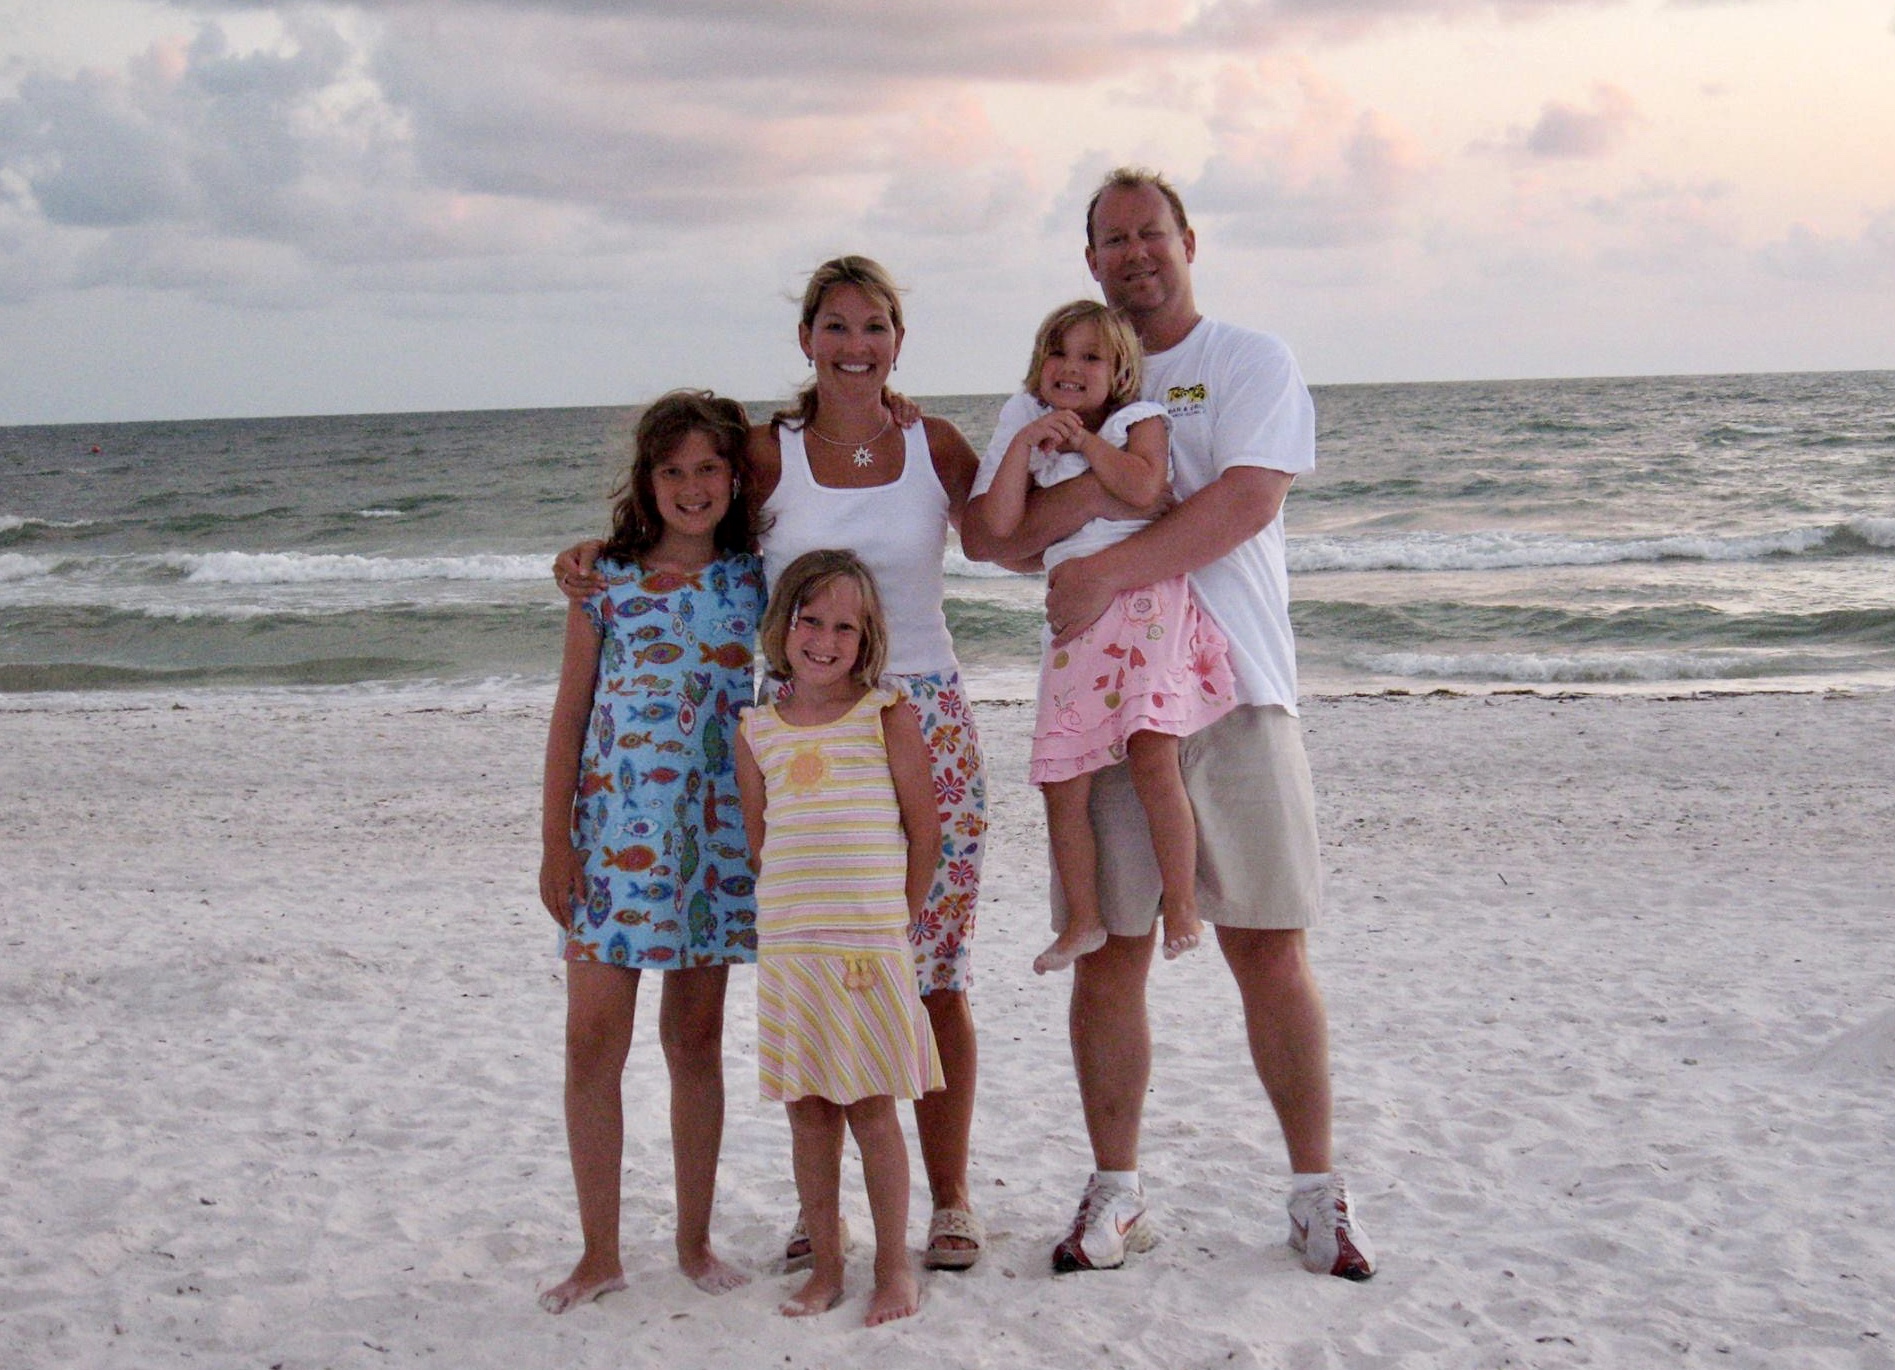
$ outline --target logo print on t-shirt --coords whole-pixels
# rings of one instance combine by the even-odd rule
[[[1206,383],[1200,382],[1193,385],[1170,387],[1165,394],[1165,404],[1170,417],[1174,420],[1202,413],[1208,396]]]

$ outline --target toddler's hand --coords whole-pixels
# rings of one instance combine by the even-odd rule
[[[1068,411],[1056,410],[1025,425],[1020,432],[1020,440],[1026,442],[1030,450],[1048,452],[1074,450],[1080,434],[1084,432],[1084,425],[1076,415]]]

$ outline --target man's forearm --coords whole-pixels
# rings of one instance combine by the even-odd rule
[[[1157,520],[1121,542],[1086,559],[1088,573],[1101,576],[1117,590],[1130,589],[1194,571],[1217,560],[1258,533],[1276,518],[1294,479],[1292,474],[1263,468],[1234,468]]]
[[[961,532],[963,551],[972,559],[1014,565],[1035,563],[1046,548],[1077,531],[1096,514],[1095,500],[1096,478],[1089,473],[1033,493],[1026,502],[1025,514],[1009,537],[994,537],[985,528],[976,526],[980,520],[966,520]]]

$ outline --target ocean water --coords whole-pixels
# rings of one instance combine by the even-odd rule
[[[1319,470],[1299,481],[1287,507],[1294,615],[1305,694],[1434,690],[1884,689],[1895,685],[1895,372],[1318,387]],[[556,673],[563,609],[547,571],[557,548],[602,530],[637,410],[609,408],[0,428],[0,691],[542,688]],[[970,680],[981,697],[1031,696],[1042,582],[971,564],[949,551],[949,615]],[[925,400],[983,447],[1003,395]]]

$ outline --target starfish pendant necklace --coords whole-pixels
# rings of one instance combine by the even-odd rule
[[[873,443],[881,438],[892,426],[893,417],[891,412],[876,433],[867,439],[854,445],[852,456],[853,464],[858,467],[868,467],[874,465],[875,457],[871,449]],[[842,448],[850,447],[849,443],[832,438],[816,429],[812,423],[807,425],[807,431],[831,446]]]

